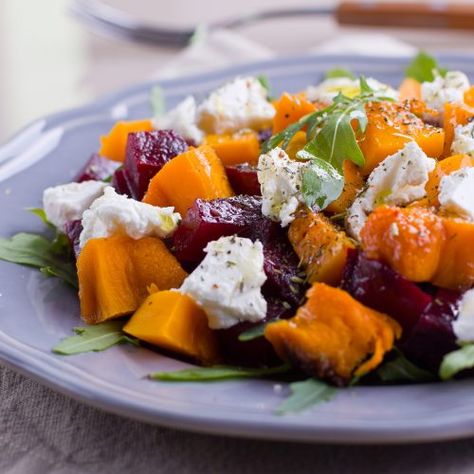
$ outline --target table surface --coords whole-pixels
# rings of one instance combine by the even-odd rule
[[[237,439],[188,433],[147,425],[102,412],[73,401],[5,368],[0,367],[0,471],[9,474],[32,473],[95,473],[150,472],[191,473],[220,472],[235,473],[260,472],[285,473],[290,472],[353,473],[382,472],[387,474],[404,472],[441,474],[474,472],[471,440],[434,444],[402,446],[338,446],[285,443],[284,449],[279,443]],[[0,144],[28,122],[43,115],[82,104],[103,94],[151,77],[164,64],[175,56],[179,50],[132,43],[98,34],[85,28],[67,13],[68,2],[64,0],[48,0],[47,4],[22,0],[1,0],[0,8]],[[307,19],[274,21],[245,28],[240,33],[282,54],[301,53],[323,41],[337,36],[341,31],[330,19]],[[189,3],[185,1],[121,0],[113,3],[126,9],[133,5],[133,14],[148,21],[153,18],[178,26],[213,20],[255,9],[255,2],[241,0],[233,5],[215,0]],[[429,34],[424,32],[390,31],[395,37],[430,50],[452,50],[474,52],[473,36],[465,33]],[[287,2],[280,0],[260,0],[259,7],[284,6]],[[309,6],[311,0],[297,2]]]

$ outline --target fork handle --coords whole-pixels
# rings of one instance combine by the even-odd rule
[[[451,4],[446,1],[441,3],[435,0],[430,3],[419,2],[415,3],[393,2],[380,3],[375,1],[341,1],[335,12],[338,23],[344,25],[360,25],[390,27],[425,28],[444,29],[455,29],[474,30],[474,4]]]

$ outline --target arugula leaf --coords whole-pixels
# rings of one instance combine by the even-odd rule
[[[45,212],[44,209],[40,208],[27,208],[26,210],[30,212],[40,218],[41,221],[49,228],[56,231],[56,227],[48,220]]]
[[[410,361],[402,354],[398,353],[395,359],[387,361],[377,370],[377,374],[383,382],[399,382],[403,381],[416,383],[417,382],[425,382],[434,381],[435,377],[432,373],[417,366]]]
[[[432,82],[435,78],[433,71],[437,70],[441,76],[445,76],[448,69],[439,67],[437,60],[432,56],[421,50],[414,58],[408,66],[405,71],[405,76],[416,80],[420,82]]]
[[[267,76],[263,75],[258,75],[256,78],[260,83],[265,90],[266,88],[267,94],[270,94],[271,89],[270,82]]]
[[[258,325],[247,330],[242,332],[238,337],[238,341],[244,342],[252,340],[263,336],[266,327],[266,323],[265,323]]]
[[[442,380],[448,380],[460,372],[466,369],[473,368],[474,366],[474,344],[467,344],[457,350],[445,355],[441,364],[439,371],[439,375]]]
[[[281,366],[269,368],[246,368],[227,366],[199,367],[197,368],[180,370],[172,372],[156,372],[149,375],[149,378],[154,380],[176,382],[213,381],[233,379],[254,378],[263,377],[278,374],[282,374],[288,372],[291,368],[286,364]]]
[[[321,381],[312,378],[305,381],[297,382],[290,384],[291,395],[277,407],[276,414],[282,415],[290,413],[297,413],[305,410],[315,405],[329,400],[336,395],[337,391],[338,390]]]
[[[92,351],[96,352],[105,350],[115,345],[125,343],[130,343],[137,346],[139,341],[124,334],[122,330],[124,323],[123,321],[109,321],[98,325],[74,328],[75,335],[64,339],[51,350],[58,355],[70,355]]]
[[[156,84],[151,90],[150,99],[153,113],[153,117],[159,117],[163,115],[166,110],[164,91],[162,87]]]
[[[334,68],[326,72],[325,77],[326,79],[339,78],[345,78],[356,79],[356,77],[350,70],[343,68],[341,68],[337,67],[339,68]]]
[[[319,209],[323,209],[336,199],[338,198],[342,191],[344,186],[344,176],[329,163],[311,154],[311,164],[303,171],[301,192],[307,206],[311,208],[316,204]],[[308,152],[302,149],[302,153],[298,152],[297,157],[307,156]]]
[[[45,275],[52,276],[57,276],[72,286],[77,288],[77,277],[76,268],[74,262],[66,260],[62,254],[63,243],[60,243],[55,239],[51,241],[41,235],[25,233],[19,233],[8,239],[0,239],[0,260],[11,262],[40,269]]]

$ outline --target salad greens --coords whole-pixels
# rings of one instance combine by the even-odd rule
[[[466,344],[459,349],[448,354],[444,357],[439,370],[439,376],[442,380],[446,380],[450,379],[463,370],[473,368],[474,366],[474,344]]]
[[[109,321],[94,326],[78,327],[74,328],[75,335],[64,339],[51,350],[55,353],[62,355],[70,355],[93,351],[97,352],[105,350],[117,344],[128,343],[135,345],[139,345],[138,340],[128,336],[123,333],[122,329],[125,323],[122,321]]]
[[[444,77],[447,73],[447,69],[439,66],[437,61],[434,57],[430,55],[425,52],[421,51],[415,57],[405,70],[406,77],[412,78],[420,82],[432,82],[435,78],[433,71],[437,70],[440,75]]]
[[[356,76],[349,70],[341,67],[337,67],[330,70],[326,72],[325,77],[325,79],[343,78],[356,79]]]
[[[432,373],[417,366],[407,359],[401,352],[397,351],[397,354],[395,358],[386,362],[377,370],[377,374],[383,382],[410,382],[414,383],[429,382],[435,380],[435,377]]]
[[[166,105],[164,91],[162,87],[156,84],[151,90],[150,96],[150,100],[151,104],[153,117],[160,117],[165,113],[166,109]]]

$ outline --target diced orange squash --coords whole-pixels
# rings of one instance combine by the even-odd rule
[[[461,290],[466,290],[470,288],[474,285],[474,223],[459,219],[449,218],[443,218],[443,223],[446,234],[446,238],[441,255],[437,271],[431,281],[436,285],[446,288]]]
[[[273,120],[273,134],[277,133],[283,130],[304,116],[317,110],[318,106],[307,99],[306,95],[302,93],[291,95],[285,92],[278,100],[273,103],[276,111]]]
[[[334,285],[338,285],[342,277],[342,272],[346,262],[348,250],[354,248],[354,245],[344,232],[339,230],[323,214],[307,211],[303,211],[290,225],[288,235],[289,239],[305,270],[310,283],[323,282]]]
[[[421,100],[421,83],[415,79],[411,78],[405,78],[402,82],[399,88],[399,100],[402,101],[414,99]]]
[[[270,341],[278,355],[309,375],[328,380],[338,385],[346,385],[353,375],[360,376],[374,369],[382,362],[384,354],[393,348],[394,341],[401,336],[401,329],[397,322],[386,315],[364,306],[343,290],[320,283],[315,283],[307,294],[308,299],[293,318],[268,324],[265,330],[265,337]]]
[[[137,310],[123,329],[127,333],[141,340],[157,346],[163,349],[195,359],[206,364],[213,364],[219,361],[218,343],[215,332],[209,328],[206,314],[190,296],[174,291],[160,291],[149,295]]]
[[[370,214],[366,223],[361,232],[361,245],[363,250],[369,258],[380,260],[387,263],[396,271],[409,280],[417,282],[430,281],[436,274],[446,239],[445,230],[443,224],[443,220],[428,209],[420,207],[401,208],[385,206],[380,206]]]
[[[161,290],[166,290],[179,287],[187,275],[176,259],[169,251],[160,239],[151,237],[135,240],[127,236],[119,235],[107,238],[92,239],[87,242],[80,254],[77,261],[81,315],[86,323],[93,324],[132,313],[136,310],[146,297],[148,293],[147,288],[154,285]]]
[[[162,169],[152,178],[147,191],[142,202],[162,207],[173,206],[183,216],[198,198],[209,200],[229,197],[233,195],[224,167],[214,150],[209,145],[203,145],[197,148],[191,147],[185,152],[175,157],[164,165]]]
[[[126,121],[118,122],[113,126],[108,135],[102,136],[100,137],[101,145],[99,155],[106,157],[114,161],[125,162],[126,148],[129,133],[133,133],[145,131],[151,131],[153,128],[151,119],[144,119],[146,120]]]
[[[443,124],[445,135],[444,151],[443,156],[447,157],[451,155],[451,147],[454,137],[454,130],[457,125],[466,125],[471,118],[474,117],[474,107],[465,104],[449,102],[444,105],[444,119]]]
[[[297,159],[296,155],[306,144],[306,132],[300,131],[293,136],[285,150],[290,159],[295,160]]]
[[[351,161],[345,160],[343,165],[344,181],[344,187],[340,196],[328,206],[326,210],[331,213],[336,214],[343,213],[354,201],[358,192],[364,187],[364,179],[360,168]]]
[[[249,130],[243,131],[232,134],[214,135],[207,135],[204,140],[204,144],[206,144],[213,148],[217,155],[225,166],[246,163],[253,164],[257,164],[260,153],[260,144],[258,135],[255,131]]]
[[[358,141],[366,162],[361,172],[365,177],[386,157],[397,152],[410,140],[415,140],[418,144],[429,157],[437,158],[442,155],[444,144],[444,133],[443,129],[426,124],[403,105],[397,103],[383,102],[370,103],[366,108],[368,123],[364,136]]]
[[[443,176],[448,175],[465,167],[474,167],[474,158],[468,155],[462,154],[458,154],[443,159],[437,162],[435,169],[430,174],[429,179],[425,187],[427,194],[427,201],[428,205],[438,206],[439,204],[438,197],[439,185]]]
[[[468,106],[473,107],[474,107],[474,86],[471,86],[464,94],[464,101]]]

